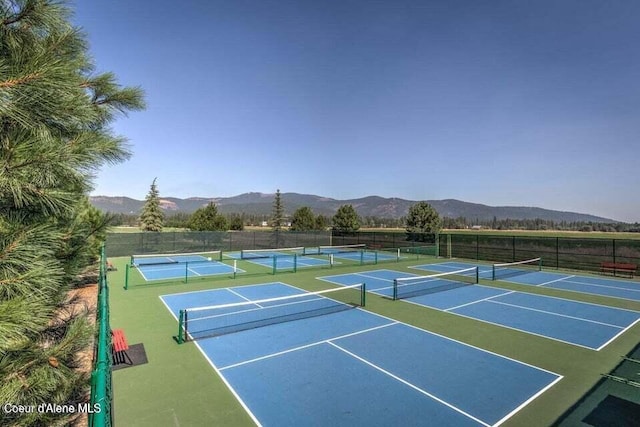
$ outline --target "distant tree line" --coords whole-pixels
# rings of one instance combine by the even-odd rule
[[[568,231],[578,231],[589,232],[593,231],[604,232],[640,232],[640,223],[620,223],[622,222],[609,223],[586,221],[557,221],[538,219],[498,219],[495,217],[490,220],[484,220],[476,219],[472,220],[462,217],[456,218],[443,218],[443,228],[448,229],[467,229],[476,226],[486,229],[501,230],[545,230]]]
[[[537,219],[530,219],[522,220],[518,219],[484,220],[475,219],[471,220],[463,217],[452,218],[442,217],[442,229],[469,229],[477,225],[484,229],[505,230],[537,230],[617,232],[640,232],[640,223],[605,223],[582,221],[557,221]],[[242,230],[246,226],[259,226],[270,221],[270,215],[262,214],[232,213],[220,214],[229,220],[230,230]],[[360,218],[360,228],[405,228],[407,223],[407,217],[395,218],[385,218],[374,216],[364,216]],[[165,213],[166,217],[164,223],[164,227],[189,228],[189,222],[192,214],[181,212],[171,214]],[[139,226],[139,215],[118,213],[112,215],[111,224],[115,226]],[[309,210],[316,220],[315,229],[320,230],[331,228],[333,217],[320,214],[315,215],[311,209],[307,207],[302,209]],[[291,222],[290,230],[308,230],[311,228],[294,228],[295,220],[297,216],[295,212],[290,217],[286,215],[284,219]],[[302,223],[304,227],[308,227],[308,220],[301,219]],[[303,212],[303,218],[310,216]]]

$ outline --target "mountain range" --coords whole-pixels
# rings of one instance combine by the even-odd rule
[[[549,220],[557,222],[566,221],[617,222],[614,220],[588,214],[545,209],[536,207],[506,206],[491,206],[452,199],[426,201],[438,211],[440,216],[452,218],[463,217],[471,220],[514,219],[536,219]],[[409,208],[418,202],[399,198],[385,198],[377,196],[370,196],[356,199],[340,200],[321,196],[293,193],[281,193],[281,198],[286,214],[290,215],[297,209],[304,206],[311,208],[315,214],[333,216],[339,207],[346,204],[351,204],[361,217],[399,218],[408,214]],[[242,213],[258,215],[271,215],[273,207],[274,194],[252,192],[230,197],[211,198],[193,197],[184,199],[171,197],[161,197],[161,206],[167,214],[180,212],[191,213],[211,202],[215,203],[220,213]],[[89,198],[93,205],[102,211],[115,213],[138,214],[145,202],[126,197],[100,196],[93,196]]]

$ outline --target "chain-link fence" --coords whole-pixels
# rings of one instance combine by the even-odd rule
[[[432,233],[414,233],[392,232],[368,231],[347,232],[333,231],[331,245],[345,245],[364,244],[368,248],[379,248],[383,249],[390,248],[410,248],[419,247],[425,249],[425,254],[430,252],[433,256],[437,254],[437,235]]]
[[[106,243],[107,257],[129,256],[133,254],[150,254],[217,251],[238,251],[244,249],[263,249],[297,247],[314,247],[331,244],[331,231],[301,232],[243,231],[216,232],[212,231],[201,232],[191,231],[173,232],[108,233]]]
[[[99,276],[96,327],[97,328],[93,359],[93,366],[91,374],[91,387],[90,400],[91,408],[98,410],[89,414],[88,423],[89,427],[107,427],[113,425],[112,401],[113,395],[111,372],[112,363],[111,354],[111,330],[109,320],[109,291],[106,271],[107,267],[104,246],[101,250]]]
[[[439,234],[439,255],[443,257],[451,257],[500,262],[511,262],[535,258],[539,257],[543,259],[543,266],[547,268],[557,268],[596,271],[600,271],[602,263],[607,262],[640,264],[640,240],[626,239],[617,239],[529,236],[504,236],[476,234]]]

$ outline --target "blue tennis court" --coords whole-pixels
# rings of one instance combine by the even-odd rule
[[[525,285],[530,285],[589,294],[623,299],[635,301],[640,301],[640,283],[628,280],[623,280],[541,271],[532,271],[530,272],[519,272],[522,274],[514,274],[502,280]],[[442,263],[421,265],[412,268],[437,272],[448,272],[479,265],[481,277],[491,279],[491,266],[480,264],[457,262],[446,262]]]
[[[274,251],[264,252],[258,257],[250,258],[252,257],[244,258],[244,260],[269,268],[273,268],[275,263],[275,268],[278,270],[288,270],[298,268],[325,266],[329,266],[329,261],[327,257],[324,258],[304,255],[300,254],[293,255],[289,253]],[[225,256],[234,259],[242,259],[241,252],[232,252],[230,253],[225,253]]]
[[[191,262],[167,264],[144,264],[136,267],[141,276],[147,281],[178,279],[191,278],[206,276],[223,275],[234,274],[234,267],[218,261],[201,261],[197,262]],[[237,268],[236,272],[240,273],[245,271]]]
[[[356,308],[321,316],[310,317],[198,340],[194,342],[258,425],[420,425],[427,420],[434,425],[479,426],[499,425],[562,378],[557,374],[476,348],[442,336]],[[280,282],[167,295],[160,298],[176,319],[180,309],[211,304],[225,304],[261,300],[274,297],[307,294],[302,290]],[[256,305],[251,312],[264,308]]]
[[[452,281],[445,278],[435,278],[429,280],[422,285],[427,293],[401,300],[415,304],[448,312],[454,314],[598,351],[614,340],[640,321],[640,313],[633,311],[551,297],[512,291],[480,285],[469,285]],[[412,277],[417,275],[391,270],[376,270],[363,272],[321,277],[319,279],[342,285],[365,282],[368,290],[386,297],[391,297],[394,279]],[[463,268],[458,264],[454,270]]]

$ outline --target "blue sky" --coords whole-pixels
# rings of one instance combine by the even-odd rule
[[[312,1],[298,0],[170,1],[79,0],[74,3],[74,22],[85,30],[98,71],[114,71],[121,84],[143,87],[149,108],[114,122],[113,131],[128,138],[134,155],[128,162],[103,168],[96,177],[94,195],[124,195],[142,200],[155,176],[161,196],[190,197],[225,197],[247,192],[298,192],[344,199],[375,195],[420,200],[452,198],[491,205],[533,206],[594,214],[625,221],[640,221],[640,143],[640,49],[640,1],[515,1],[344,0]]]

